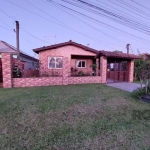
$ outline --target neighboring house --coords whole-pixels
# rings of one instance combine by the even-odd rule
[[[146,53],[141,54],[139,56],[144,60],[150,60],[150,54]]]
[[[30,56],[22,51],[20,51],[20,60],[25,63],[22,64],[24,64],[23,68],[27,70],[30,69],[36,69],[38,66],[38,59],[34,59],[36,58]],[[11,53],[13,54],[13,58],[16,59],[17,57],[17,49],[11,45],[3,41],[0,41],[0,59],[1,57],[1,53]]]
[[[104,72],[107,71],[104,74],[102,83],[106,83],[109,79],[114,82],[117,81],[127,81],[132,82],[133,78],[134,61],[132,60],[137,59],[139,59],[139,57],[135,55],[131,54],[127,54],[118,52],[98,51],[89,47],[73,42],[71,40],[68,42],[62,43],[44,47],[34,49],[33,51],[39,54],[39,59],[41,66],[41,74],[46,72],[47,76],[51,76],[52,74],[57,76],[61,76],[64,68],[68,68],[68,73],[67,71],[68,76],[72,77],[77,76],[101,76],[103,72],[103,68],[104,68]],[[96,64],[96,66],[95,71],[92,66],[94,64]],[[62,61],[66,58],[67,58],[68,63]],[[103,60],[102,62],[103,58],[104,56],[104,62]],[[69,79],[70,83],[71,83],[70,78]],[[105,66],[106,64],[106,68],[105,70]]]

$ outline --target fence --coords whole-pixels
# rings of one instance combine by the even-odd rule
[[[37,68],[32,68],[26,69],[26,62],[21,61],[17,60],[14,59],[12,65],[12,77],[15,78],[26,78],[41,77],[62,77],[62,69],[46,69],[40,65],[40,62]],[[29,67],[29,64],[28,65]]]

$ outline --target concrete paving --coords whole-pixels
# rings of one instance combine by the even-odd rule
[[[126,91],[131,92],[141,86],[139,85],[141,84],[136,83],[122,82],[119,82],[115,83],[108,83],[105,85],[110,86],[121,89]]]

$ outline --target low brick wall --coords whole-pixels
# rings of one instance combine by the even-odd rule
[[[94,83],[101,83],[101,76],[92,76],[86,77],[82,76],[84,77],[69,77],[69,84],[81,84]]]
[[[58,85],[62,85],[63,83],[63,78],[61,77],[41,77],[39,78],[13,78],[12,83],[13,87],[28,87],[45,86]]]
[[[59,85],[63,85],[63,78],[61,77],[42,77],[38,78],[13,78],[12,83],[13,87],[30,87],[45,86]],[[68,80],[68,84],[80,84],[95,83],[101,83],[101,77],[99,76],[91,76],[89,77],[69,77]]]

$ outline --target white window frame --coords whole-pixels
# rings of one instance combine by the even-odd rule
[[[86,60],[76,60],[76,68],[86,68]],[[85,62],[85,67],[80,66],[82,67],[78,67],[78,63],[80,62]],[[82,63],[81,64],[82,66]]]
[[[56,60],[57,58],[61,58],[62,62],[63,60],[62,57],[50,56],[48,58],[48,68],[51,69],[62,69],[63,67],[63,61],[62,63],[62,68],[56,68]],[[50,59],[53,58],[55,59],[55,67],[54,68],[50,68],[49,63],[50,63]]]

